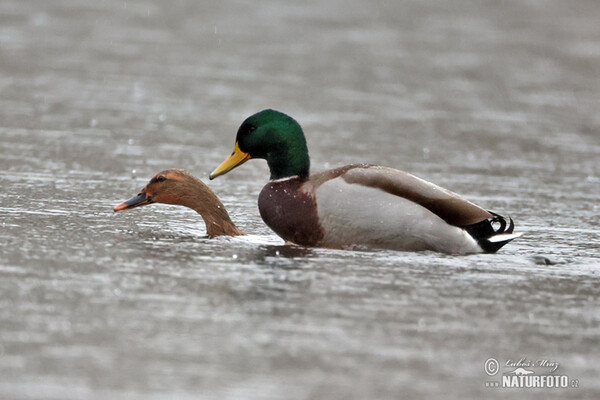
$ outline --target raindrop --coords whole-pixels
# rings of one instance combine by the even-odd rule
[[[128,143],[129,145],[133,145],[134,143],[134,141],[131,137],[129,140],[128,138]]]
[[[237,258],[238,260],[238,255],[237,254],[233,254],[232,257],[232,259],[236,260]]]
[[[165,114],[160,114],[158,118],[160,122],[164,122],[166,119],[167,118]]]

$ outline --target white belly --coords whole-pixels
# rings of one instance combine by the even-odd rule
[[[326,182],[317,189],[316,195],[319,219],[325,233],[320,245],[327,247],[343,247],[355,245],[410,251],[430,250],[452,254],[477,253],[483,251],[474,239],[463,230],[449,224],[427,209],[404,198],[390,194],[382,190],[357,184],[349,184],[339,177]]]

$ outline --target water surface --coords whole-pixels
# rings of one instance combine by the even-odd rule
[[[300,3],[228,1],[212,4],[193,1],[2,1],[0,8],[0,399],[210,399],[539,398],[598,398],[600,394],[599,206],[600,202],[600,6],[595,1],[421,2],[308,1]],[[230,153],[237,128],[245,117],[268,106],[290,113],[304,126],[315,171],[355,162],[377,163],[409,171],[459,193],[492,210],[512,216],[525,235],[495,255],[453,257],[431,253],[308,249],[285,246],[262,222],[255,203],[269,173],[263,161],[252,161],[210,184],[248,237],[207,239],[201,219],[189,209],[157,205],[114,215],[111,208],[137,192],[155,172],[168,168],[185,168],[206,181],[209,172]],[[559,372],[581,381],[578,390],[487,389],[483,363],[489,359],[548,359],[560,362]]]

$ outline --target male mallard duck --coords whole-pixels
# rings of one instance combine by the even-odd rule
[[[205,222],[207,235],[211,237],[220,235],[231,236],[244,235],[231,220],[224,206],[215,194],[206,185],[186,171],[179,169],[169,169],[161,172],[154,176],[138,195],[114,207],[115,212],[155,203],[160,203],[180,205],[188,207],[199,213]]]
[[[521,234],[513,234],[514,225],[512,220],[486,210],[443,188],[402,171],[380,166],[361,164],[350,165],[309,175],[310,162],[305,137],[299,124],[290,116],[274,110],[265,110],[248,117],[239,128],[233,153],[211,173],[210,180],[224,174],[252,158],[266,159],[272,178],[259,194],[259,210],[264,222],[283,239],[300,245],[339,248],[361,246],[411,251],[431,250],[451,254],[494,252]]]

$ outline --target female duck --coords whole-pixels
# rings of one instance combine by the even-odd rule
[[[220,235],[231,236],[244,235],[231,220],[224,206],[215,194],[206,185],[186,171],[179,169],[169,169],[161,172],[153,177],[138,195],[114,207],[115,212],[155,203],[182,205],[192,209],[199,213],[205,222],[207,235],[211,237]]]
[[[224,174],[251,158],[266,158],[272,178],[259,194],[259,211],[266,224],[285,240],[301,245],[340,248],[361,246],[411,251],[430,250],[452,254],[494,252],[521,234],[513,234],[513,222],[463,199],[454,193],[402,171],[375,165],[355,164],[309,175],[310,160],[304,134],[299,124],[289,116],[274,110],[264,110],[247,118],[239,128],[233,153],[211,173],[210,180]]]

